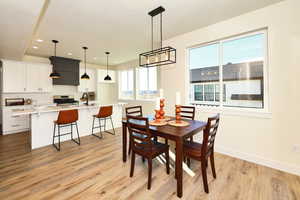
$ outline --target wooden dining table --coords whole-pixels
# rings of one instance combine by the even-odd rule
[[[169,125],[159,126],[150,126],[149,128],[152,135],[162,137],[171,140],[175,141],[176,147],[175,171],[175,177],[177,181],[177,196],[181,198],[183,194],[183,170],[182,166],[183,158],[183,141],[191,136],[192,136],[201,131],[205,128],[206,124],[206,122],[194,120],[183,120],[189,122],[189,126],[179,127]],[[123,162],[126,162],[127,158],[127,142],[128,138],[127,131],[127,123],[126,118],[122,118],[122,128],[123,158]],[[149,116],[145,116],[149,118],[149,120],[153,119],[153,117]]]

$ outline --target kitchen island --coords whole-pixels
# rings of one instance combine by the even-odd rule
[[[48,106],[32,108],[19,109],[12,112],[12,115],[15,116],[30,115],[30,135],[31,149],[34,149],[52,144],[54,125],[54,121],[57,120],[58,114],[60,110],[66,110],[77,109],[79,115],[78,124],[78,128],[80,137],[90,135],[92,129],[93,115],[97,114],[101,106],[107,106],[109,105],[92,104],[90,105],[81,105],[77,106],[73,105],[69,106]],[[125,104],[123,103],[118,103],[116,104],[111,104],[113,107],[113,113],[112,118],[115,128],[121,127],[122,113],[122,109]],[[61,141],[71,140],[71,135],[65,135],[61,137]],[[61,133],[70,132],[70,127],[65,127],[61,129]],[[110,123],[106,123],[106,129],[108,130],[112,128]],[[75,132],[74,136],[75,138],[76,134]]]

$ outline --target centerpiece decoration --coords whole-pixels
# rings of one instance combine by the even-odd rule
[[[185,121],[184,122],[181,118],[181,103],[180,92],[176,92],[176,96],[175,113],[175,120],[169,121],[168,124],[173,126],[177,126],[180,127],[189,125],[189,123]]]

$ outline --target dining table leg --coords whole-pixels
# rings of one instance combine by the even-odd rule
[[[183,171],[182,167],[183,157],[183,142],[182,138],[178,138],[176,142],[176,161],[175,174],[177,182],[177,195],[180,199],[182,197],[183,189],[182,183],[183,181]]]
[[[127,156],[126,151],[127,153],[127,127],[125,123],[122,123],[122,138],[123,144],[122,146],[123,150],[122,152],[123,156],[122,154],[123,158],[123,162],[126,162]]]

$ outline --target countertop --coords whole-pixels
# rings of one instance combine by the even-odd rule
[[[93,104],[86,106],[88,105],[76,105],[58,106],[41,106],[33,107],[35,106],[19,108],[12,109],[12,116],[17,116],[35,114],[39,114],[51,112],[58,112],[63,110],[78,109],[78,110],[83,109],[92,109],[99,108],[102,106],[110,106],[108,105],[117,106],[123,106],[127,104],[125,103],[117,103],[113,104],[104,104],[106,105],[100,104]]]

